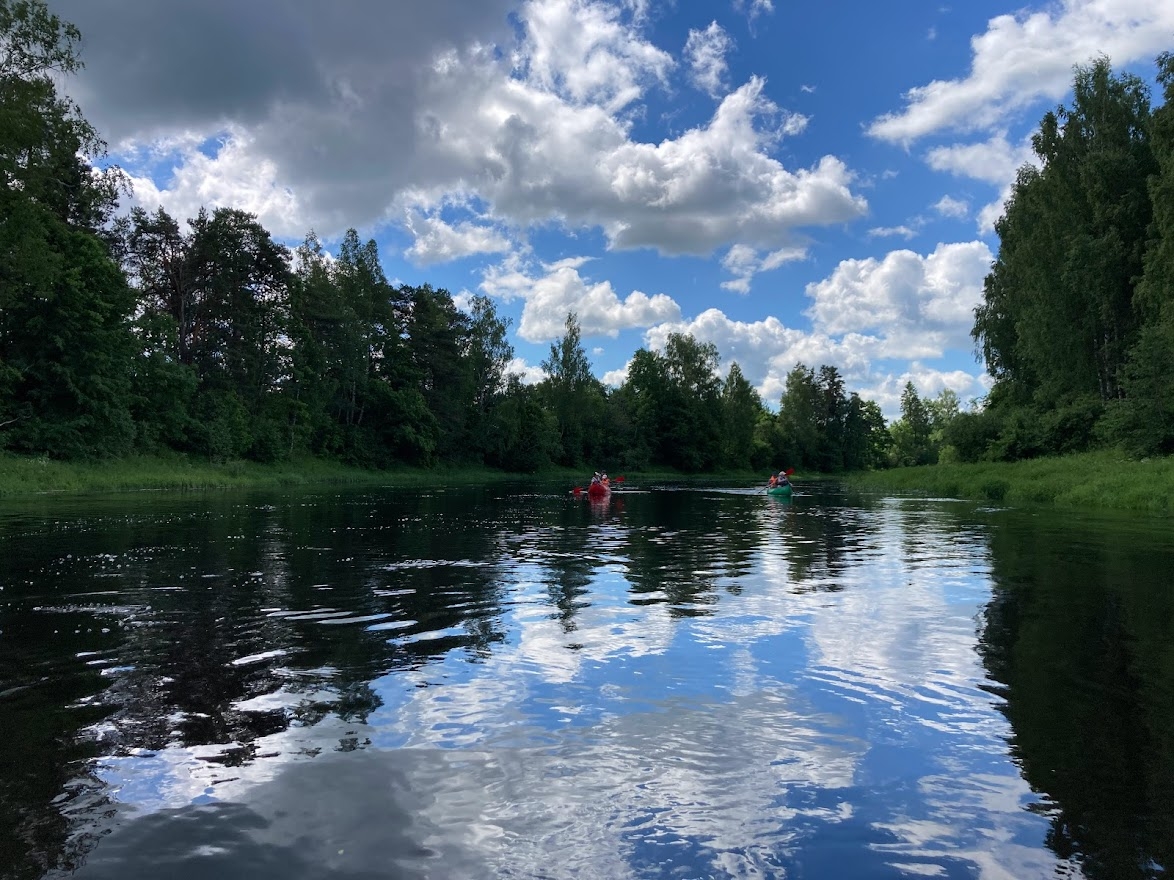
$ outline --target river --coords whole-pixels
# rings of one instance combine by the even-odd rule
[[[1174,864],[1174,537],[1169,521],[1088,511],[1019,511],[962,501],[854,494],[834,483],[801,484],[790,503],[740,486],[644,484],[596,504],[538,481],[453,489],[323,489],[43,499],[0,507],[0,878],[159,878],[617,878],[1162,877]]]

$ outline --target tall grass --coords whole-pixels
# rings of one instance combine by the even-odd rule
[[[199,490],[319,484],[394,485],[473,484],[511,477],[500,472],[482,468],[432,470],[428,469],[368,470],[311,458],[273,464],[238,461],[215,463],[178,456],[152,457],[145,456],[98,462],[64,462],[47,459],[0,455],[0,498],[51,493],[83,493],[143,490]]]
[[[591,474],[590,469],[549,468],[537,474],[512,474],[484,467],[397,468],[386,470],[369,470],[309,457],[273,464],[238,461],[214,463],[181,455],[134,456],[116,460],[88,462],[65,462],[42,458],[22,457],[0,453],[0,498],[50,494],[70,494],[154,490],[209,490],[258,487],[282,487],[318,484],[407,486],[470,485],[506,480],[562,481],[569,487],[586,486]],[[627,471],[626,481],[697,479],[676,471]],[[759,473],[733,472],[703,477],[708,478],[766,479]]]
[[[993,500],[1013,505],[1095,506],[1165,514],[1174,513],[1174,457],[1130,461],[1118,452],[1101,452],[1006,463],[955,464],[905,468],[849,475],[846,481],[860,488],[918,492],[935,496]]]

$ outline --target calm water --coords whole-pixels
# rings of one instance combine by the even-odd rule
[[[19,880],[76,873],[77,878],[615,878],[1162,877],[1174,857],[1174,542],[1171,523],[1085,513],[1013,512],[952,501],[851,496],[826,485],[786,502],[744,489],[649,487],[596,506],[541,483],[443,491],[367,490],[63,500],[0,509],[0,875]]]

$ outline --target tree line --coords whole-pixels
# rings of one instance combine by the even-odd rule
[[[219,460],[275,461],[308,454],[368,467],[460,463],[529,473],[549,465],[635,469],[663,466],[684,471],[801,469],[832,471],[931,461],[942,414],[957,415],[957,408],[924,401],[907,385],[900,421],[888,427],[877,404],[848,393],[836,367],[797,365],[788,376],[777,415],[768,409],[735,362],[721,375],[717,348],[685,334],[671,334],[663,351],[638,350],[622,386],[610,390],[593,375],[573,312],[542,365],[544,380],[531,386],[509,373],[508,325],[489,298],[476,295],[463,310],[443,288],[389,283],[381,267],[375,242],[349,230],[333,256],[313,233],[292,251],[275,240],[254,215],[232,208],[205,210],[183,224],[163,210],[116,212],[126,181],[117,168],[95,169],[105,145],[74,103],[57,92],[55,79],[78,70],[78,30],[52,14],[42,0],[0,0],[0,450],[71,459],[172,451]]]
[[[1001,243],[976,314],[973,336],[994,383],[983,408],[954,420],[945,438],[953,453],[963,460],[1029,458],[1115,444],[1137,454],[1170,454],[1174,449],[1174,53],[1156,59],[1165,104],[1151,109],[1149,88],[1137,76],[1114,73],[1107,58],[1076,69],[1072,103],[1045,114],[1032,144],[1039,164],[1021,167],[996,229]]]

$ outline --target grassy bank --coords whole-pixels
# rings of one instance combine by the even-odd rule
[[[503,480],[563,481],[569,486],[586,485],[590,471],[558,468],[531,475],[513,474],[482,467],[406,468],[374,471],[311,458],[271,464],[242,461],[216,463],[179,456],[154,457],[140,456],[102,462],[66,462],[0,454],[0,498],[18,498],[24,496],[155,490],[211,490],[241,488],[286,487],[304,485],[372,485],[399,486],[468,485]],[[628,473],[627,480],[677,480],[691,477],[667,471]],[[705,475],[704,479],[754,480],[761,474],[740,473]]]
[[[1174,513],[1174,458],[1158,458],[1134,461],[1114,452],[1098,452],[1018,462],[941,465],[878,471],[846,477],[848,483],[862,489],[917,492],[936,496],[998,501],[1013,505],[1095,506],[1166,514]]]
[[[46,459],[0,455],[0,497],[7,498],[52,493],[69,494],[147,490],[196,490],[277,487],[318,484],[357,485],[417,485],[482,483],[497,479],[509,479],[510,475],[484,468],[429,470],[411,469],[372,471],[316,459],[304,459],[274,464],[261,464],[243,461],[216,463],[179,456],[157,457],[137,457],[101,462],[63,462]]]

